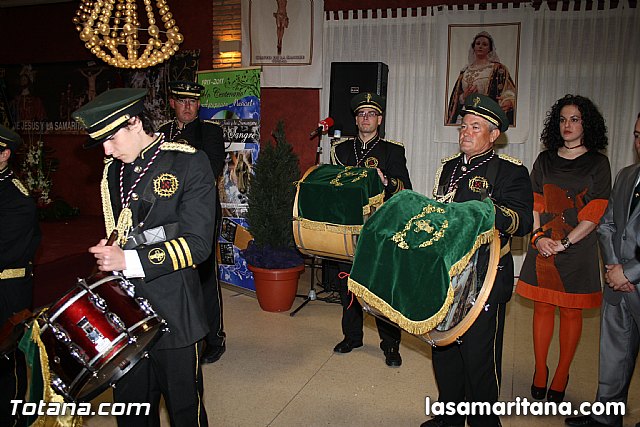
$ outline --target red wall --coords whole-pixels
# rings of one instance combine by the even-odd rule
[[[299,155],[301,173],[305,172],[309,167],[315,164],[315,157],[317,145],[317,138],[309,139],[309,133],[318,127],[319,115],[319,89],[285,89],[263,88],[261,92],[261,112],[262,116],[261,123],[261,141],[273,140],[272,133],[278,120],[284,120],[287,140],[293,147],[295,152]]]

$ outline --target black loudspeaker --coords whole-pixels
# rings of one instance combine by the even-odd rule
[[[388,66],[381,62],[331,62],[329,115],[334,121],[334,126],[328,131],[331,136],[335,130],[340,130],[342,135],[352,137],[358,135],[354,117],[351,111],[350,103],[353,96],[361,92],[371,92],[386,97],[388,78]],[[380,136],[384,138],[384,128],[385,124],[384,119],[379,129]]]

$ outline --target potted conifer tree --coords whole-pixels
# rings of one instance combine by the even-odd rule
[[[296,296],[299,276],[304,269],[304,261],[295,247],[292,228],[293,205],[296,191],[295,183],[300,177],[298,158],[285,136],[284,121],[279,121],[273,134],[275,141],[264,144],[254,168],[248,192],[248,209],[246,217],[250,233],[254,237],[244,253],[249,270],[253,272],[257,298],[262,309],[266,311],[289,311]]]

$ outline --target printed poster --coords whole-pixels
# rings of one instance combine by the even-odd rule
[[[240,69],[198,72],[197,81],[206,88],[201,98],[200,119],[213,121],[223,127],[226,156],[222,176],[218,183],[218,192],[222,207],[221,231],[216,250],[218,256],[220,281],[255,292],[252,273],[248,270],[246,262],[240,251],[246,247],[251,237],[248,232],[246,219],[248,182],[259,153],[260,125],[260,68],[245,68]]]

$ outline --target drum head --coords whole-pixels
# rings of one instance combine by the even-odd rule
[[[160,329],[165,325],[161,323],[157,323],[149,329],[146,329],[144,333],[139,335],[136,343],[128,343],[124,342],[114,353],[106,363],[94,375],[87,371],[86,376],[84,381],[79,381],[80,385],[71,393],[71,400],[87,402],[98,396],[108,387],[114,384],[135,366],[142,358],[146,356],[146,352],[157,340],[161,336]],[[125,336],[124,340],[128,340]]]
[[[491,291],[495,278],[499,261],[500,241],[497,230],[491,243],[480,246],[463,271],[452,278],[451,285],[454,291],[454,299],[445,318],[435,329],[418,337],[433,345],[444,346],[452,343],[463,335],[475,321],[482,310]]]

